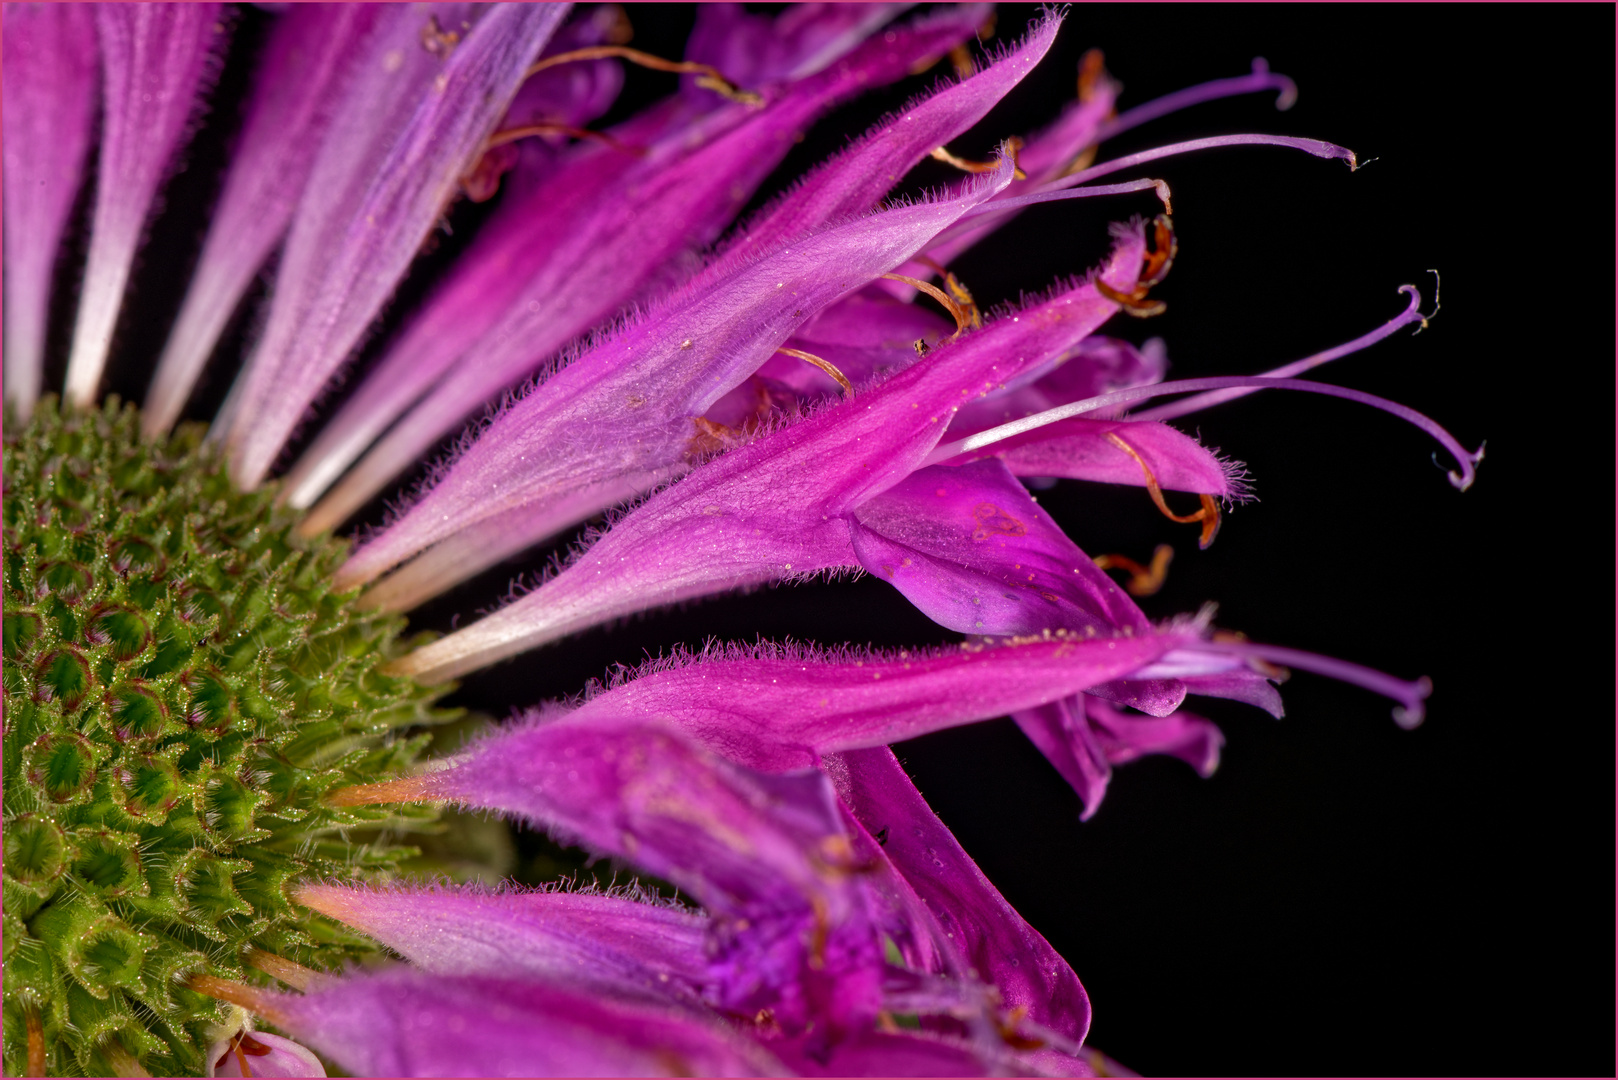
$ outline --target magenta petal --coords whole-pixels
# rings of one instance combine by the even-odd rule
[[[202,90],[212,76],[214,54],[225,41],[221,4],[98,4],[96,18],[103,68],[103,116],[97,190],[90,243],[65,386],[65,399],[82,408],[95,403],[125,287],[158,187],[170,167]]]
[[[157,369],[141,420],[147,434],[166,432],[178,417],[220,334],[247,290],[286,230],[334,111],[338,87],[363,40],[384,10],[375,5],[303,4],[291,6],[278,20],[266,49],[229,172],[189,290]]]
[[[455,361],[492,327],[499,316],[521,300],[536,268],[545,264],[565,232],[556,225],[581,215],[580,199],[623,200],[612,184],[637,163],[633,154],[592,143],[554,150],[544,140],[529,138],[485,154],[471,174],[475,181],[497,186],[500,171],[514,164],[515,171],[500,205],[445,280],[285,478],[289,504],[305,508]],[[503,131],[541,122],[581,127],[609,108],[622,85],[623,67],[611,59],[564,64],[541,71],[524,82],[499,126]],[[368,474],[361,482],[346,484],[343,498],[322,503],[305,528],[313,533],[340,523],[356,500],[362,502],[393,474],[392,468],[372,477],[375,460],[407,455],[414,461],[427,447],[413,444],[397,453],[379,448],[360,470]],[[541,52],[543,57],[603,43],[614,28],[614,8],[605,4],[569,21]],[[565,342],[623,297],[590,298],[603,307],[549,312],[557,319],[542,330]],[[460,417],[439,414],[432,432],[451,431]],[[490,165],[490,155],[510,151],[504,164]]]
[[[1097,639],[1060,635],[988,645],[969,644],[932,652],[814,654],[798,650],[766,647],[692,660],[655,662],[648,671],[592,698],[569,715],[569,723],[615,722],[626,716],[664,719],[721,756],[763,771],[784,771],[812,766],[824,754],[885,745],[941,729],[993,718],[1059,700],[1135,671],[1173,647],[1177,638],[1149,635]]]
[[[555,578],[519,601],[396,662],[392,670],[431,680],[447,678],[588,626],[650,607],[728,589],[857,565],[845,515],[912,473],[932,450],[960,402],[1077,343],[1117,309],[1088,282],[953,341],[876,388],[716,458],[626,516]],[[522,456],[556,455],[558,448],[511,437],[497,444],[486,435],[478,445],[484,486],[493,482],[502,461],[522,468]],[[1133,288],[1145,242],[1137,229],[1122,237],[1106,271],[1113,287]],[[440,526],[440,516],[477,512],[478,503],[463,490],[458,503],[434,505],[442,484],[412,512],[428,519],[420,528]],[[582,416],[575,430],[600,437],[600,425],[585,427]],[[575,445],[575,453],[603,453],[598,449]],[[1010,173],[1003,163],[998,184]],[[842,236],[842,229],[817,237]]]
[[[291,225],[265,334],[234,391],[227,441],[233,479],[248,489],[262,481],[284,442],[395,288],[522,82],[526,70],[567,12],[565,5],[495,5],[481,14],[470,5],[446,5],[435,12],[440,25],[464,35],[445,59],[421,44],[428,13],[410,6],[387,9],[344,94]]]
[[[355,973],[303,995],[252,992],[252,1010],[311,1045],[352,1074],[378,1076],[657,1076],[670,1074],[731,1076],[780,1075],[782,1068],[764,1049],[720,1023],[702,1019],[685,1010],[629,1003],[564,986],[483,976],[445,976],[397,968],[374,973]]]
[[[906,367],[917,358],[916,340],[924,341],[928,348],[939,344],[956,330],[953,322],[925,307],[862,291],[837,302],[799,330],[792,340],[800,347],[836,364],[854,383],[862,382],[880,370],[880,363]],[[775,357],[760,371],[788,370],[788,357]],[[817,372],[800,364],[789,370]],[[836,390],[835,384],[822,383],[827,390]]]
[[[1266,62],[1255,59],[1251,75],[1212,81],[1164,96],[1116,117],[1113,111],[1121,87],[1103,74],[1092,82],[1079,100],[1068,104],[1057,121],[1029,138],[1018,160],[1029,179],[1015,184],[996,199],[1010,199],[1053,186],[1086,149],[1131,128],[1192,105],[1219,98],[1274,89],[1280,91],[1275,107],[1285,111],[1296,97],[1296,88],[1288,77],[1270,74]],[[993,230],[1011,221],[1013,214],[1001,215],[982,227],[949,239],[928,252],[933,258],[947,264]]]
[[[1077,793],[1084,807],[1081,819],[1088,820],[1098,810],[1111,779],[1111,767],[1105,752],[1084,714],[1084,697],[1074,696],[1034,708],[1013,713],[1013,720]]]
[[[215,1041],[207,1050],[205,1075],[211,1077],[311,1078],[327,1076],[322,1063],[311,1051],[290,1039],[263,1032],[250,1032],[252,1054],[243,1050],[238,1058],[235,1038]],[[250,1072],[241,1070],[244,1059]]]
[[[65,224],[83,179],[83,169],[95,112],[98,76],[96,32],[92,7],[76,4],[6,4],[4,11],[3,59],[4,109],[3,117],[4,189],[4,395],[25,422],[41,391],[45,341],[53,266]]]
[[[577,126],[585,126],[609,110],[621,90],[625,75],[621,64],[611,59],[561,64],[530,76],[516,94],[499,127],[506,129],[546,122]],[[558,30],[541,54],[542,58],[606,42],[619,26],[621,16],[608,4],[590,8],[578,8],[568,23]]]
[[[1012,185],[999,199],[1027,194],[1060,177],[1085,150],[1095,145],[1100,127],[1112,114],[1119,86],[1103,76],[1093,84],[1085,98],[1067,103],[1057,121],[1027,138],[1017,160],[1027,178]],[[1015,214],[999,215],[979,228],[935,246],[927,254],[946,266],[991,232],[1010,222]],[[927,271],[925,267],[916,265],[917,276]]]
[[[1090,693],[1014,714],[1016,722],[1074,788],[1084,805],[1082,819],[1087,820],[1097,812],[1107,789],[1112,765],[1127,763],[1147,754],[1165,754],[1181,758],[1207,777],[1216,769],[1224,739],[1216,724],[1183,711],[1160,717],[1125,714]]]
[[[1227,673],[1210,675],[1187,676],[1177,680],[1192,694],[1235,700],[1263,709],[1279,720],[1285,714],[1280,694],[1271,681],[1276,677],[1245,669],[1239,669]]]
[[[291,479],[294,505],[307,504],[402,412],[406,413],[313,513],[311,528],[334,527],[466,418],[550,361],[561,346],[685,271],[693,251],[710,245],[793,144],[793,136],[839,100],[902,76],[921,54],[946,48],[971,28],[954,17],[930,19],[868,43],[826,70],[798,82],[766,89],[764,108],[729,105],[687,126],[672,127],[649,145],[630,143],[644,154],[600,146],[574,149],[555,174],[514,195],[467,255],[455,274],[300,464]],[[684,295],[690,295],[740,267],[735,258],[708,266]],[[848,216],[848,211],[811,218],[806,225],[820,227]],[[888,182],[851,210],[870,210]],[[566,385],[539,389],[536,406]],[[599,364],[599,355],[588,351],[573,364]],[[794,234],[765,230],[772,246]],[[615,139],[632,139],[628,130],[614,129]]]
[[[931,347],[954,333],[955,323],[917,304],[903,302],[868,288],[836,302],[785,342],[785,348],[809,352],[837,368],[851,383],[858,384],[902,370],[918,359],[918,340]],[[781,351],[764,362],[754,376],[711,407],[705,418],[734,428],[757,418],[762,405],[790,414],[814,399],[842,393],[840,384],[819,367]]]
[[[596,989],[612,995],[697,1004],[706,978],[706,959],[703,949],[708,920],[678,907],[616,896],[558,892],[490,892],[472,888],[401,886],[379,889],[360,886],[314,884],[297,888],[296,901],[365,933],[419,967],[436,974],[522,977]]]
[[[1143,633],[1150,625],[1134,603],[1070,540],[1001,463],[993,460],[958,466],[935,466],[920,470],[857,508],[851,530],[853,548],[863,568],[893,585],[934,622],[965,634],[1016,635],[1060,628],[1109,634],[1124,626]]]
[[[975,75],[912,104],[873,129],[843,153],[818,167],[751,221],[722,254],[720,265],[729,265],[762,252],[809,229],[869,210],[928,153],[971,128],[1028,74],[1050,48],[1062,20],[1052,14],[1035,25],[1019,45]],[[917,22],[918,27],[935,28],[934,37],[944,46],[963,31],[968,32],[989,13],[984,6],[945,7]]]
[[[497,230],[470,252],[460,271],[293,473],[293,503],[308,504],[402,409],[408,411],[312,514],[310,529],[334,527],[460,422],[549,361],[560,346],[680,272],[693,250],[710,244],[792,145],[793,136],[840,99],[902,76],[918,57],[946,49],[972,27],[953,10],[886,34],[802,82],[766,90],[764,109],[729,108],[653,145],[638,163],[622,151],[594,148],[501,215]],[[820,198],[797,191],[746,228],[744,240],[701,271],[678,295],[689,298],[748,269],[751,256],[779,249],[786,241],[870,210],[900,174],[924,154],[928,131],[918,128],[898,149],[909,156],[898,173],[860,157],[836,159],[809,181]],[[500,551],[481,544],[491,562],[625,497],[610,484],[597,495],[597,504],[567,519],[543,513],[523,529],[503,528]],[[573,391],[574,379],[553,377],[531,396],[528,409],[541,409]],[[586,351],[571,363],[592,370],[614,362],[611,348]],[[830,300],[804,292],[790,319],[809,316]],[[625,419],[653,426],[665,417],[630,413]],[[903,256],[871,273],[889,271],[926,241],[919,239]],[[988,107],[985,101],[974,115],[954,117],[963,127]],[[571,493],[552,490],[545,498],[567,500]],[[956,102],[949,116],[968,108]]]
[[[533,518],[520,532],[529,543],[683,470],[687,456],[700,450],[698,417],[774,352],[796,328],[821,309],[903,261],[937,231],[1010,179],[1009,161],[1003,168],[972,181],[953,196],[894,209],[818,233],[746,265],[719,281],[695,284],[561,370],[537,390],[499,416],[428,494],[390,528],[357,551],[337,576],[344,586],[365,581],[425,547],[490,517],[526,507]]]
[[[991,456],[999,458],[1017,476],[1052,476],[1144,487],[1146,479],[1140,464],[1111,439],[1122,439],[1147,463],[1160,487],[1171,490],[1205,493],[1228,499],[1244,498],[1247,490],[1239,466],[1226,462],[1194,439],[1164,424],[1071,417],[999,442],[955,459],[961,463]]]
[[[1126,679],[1100,684],[1085,691],[1090,695],[1133,708],[1152,716],[1168,716],[1178,709],[1186,697],[1188,690],[1184,682],[1178,679]]]
[[[980,1048],[937,1035],[920,1032],[887,1033],[872,1031],[844,1040],[825,1052],[805,1038],[769,1044],[794,1075],[814,1077],[961,1077],[1019,1075],[1024,1071],[1010,1060],[1011,1055],[993,1056],[984,1053]]]
[[[800,1029],[813,1020],[839,1029],[873,1017],[880,1004],[882,955],[866,890],[855,874],[827,870],[847,861],[850,847],[830,784],[818,771],[770,776],[725,762],[665,727],[636,719],[580,724],[566,719],[531,724],[494,736],[448,767],[399,782],[415,799],[446,799],[512,814],[580,841],[594,851],[618,855],[673,883],[699,900],[714,918],[708,948],[715,995],[723,1008],[748,1015],[768,1007],[784,1027]]]
[[[1095,145],[1102,126],[1113,113],[1121,86],[1103,73],[1088,82],[1079,99],[1067,103],[1055,121],[1027,137],[1025,146],[1019,155],[1019,163],[1028,178],[1009,190],[1014,195],[1024,194],[1038,185],[1059,178],[1085,150]],[[1083,69],[1081,60],[1080,78],[1087,79]]]
[[[977,432],[1070,402],[1133,387],[1161,382],[1168,366],[1162,339],[1152,339],[1138,349],[1126,341],[1095,334],[1084,340],[1068,355],[1062,355],[1014,380],[1007,380],[1006,388],[964,405],[951,424],[951,435]],[[1090,419],[1109,418],[1099,414]]]
[[[778,81],[798,79],[820,71],[867,39],[872,32],[913,5],[902,3],[834,4],[801,4],[773,16],[748,14],[742,4],[717,3],[701,5],[686,50],[686,59],[715,66],[739,86],[756,89]],[[705,92],[687,79],[687,93],[694,97]]]
[[[924,801],[889,749],[885,747],[845,753],[849,804],[859,822],[874,835],[886,835],[883,851],[921,896],[983,981],[996,985],[1006,1008],[1026,1007],[1028,1017],[1043,1028],[1071,1041],[1075,1050],[1084,1040],[1091,1018],[1088,996],[1070,966],[1003,898]]]
[[[1182,711],[1162,718],[1126,714],[1092,698],[1084,702],[1086,713],[1110,762],[1114,764],[1126,763],[1147,754],[1165,754],[1183,759],[1205,777],[1211,775],[1217,768],[1224,739],[1217,726],[1205,719]]]

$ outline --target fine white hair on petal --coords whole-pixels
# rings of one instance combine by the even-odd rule
[[[3,141],[4,163],[4,395],[20,421],[26,422],[42,389],[53,266],[75,197],[80,188],[96,110],[98,72],[93,9],[85,5],[18,5],[8,5],[5,12]]]
[[[65,385],[65,398],[77,407],[90,408],[96,399],[129,276],[160,184],[170,167],[203,91],[218,72],[217,54],[226,40],[221,4],[109,4],[97,6],[96,19],[103,63],[103,124],[92,232]]]
[[[567,13],[566,5],[496,5],[480,13],[470,5],[453,5],[437,14],[449,23],[470,23],[470,30],[445,60],[422,46],[423,11],[403,5],[389,8],[369,50],[369,61],[358,66],[329,135],[314,163],[306,191],[290,226],[265,335],[239,378],[240,396],[226,439],[232,479],[242,488],[253,489],[265,479],[282,447],[364,335],[409,266],[524,79],[527,69]]]

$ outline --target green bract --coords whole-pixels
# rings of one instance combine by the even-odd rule
[[[223,1006],[183,986],[191,972],[258,981],[245,959],[253,947],[324,970],[375,948],[329,920],[290,904],[286,886],[297,878],[363,877],[392,870],[417,852],[396,837],[431,824],[431,810],[329,807],[328,790],[408,770],[431,736],[410,729],[449,718],[430,705],[438,693],[377,673],[379,663],[404,651],[402,618],[367,615],[327,584],[346,545],[292,538],[295,513],[274,507],[275,489],[236,492],[194,428],[156,446],[141,442],[136,411],[110,401],[101,412],[64,413],[47,400],[26,427],[7,428],[4,453],[4,1062],[7,1075],[25,1074],[29,1025],[41,1024],[49,1075],[124,1073],[131,1059],[154,1074],[200,1073],[210,1026],[224,1017]]]

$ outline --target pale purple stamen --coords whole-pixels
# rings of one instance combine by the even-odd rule
[[[1408,730],[1419,726],[1424,718],[1424,701],[1432,692],[1432,682],[1425,676],[1413,682],[1399,679],[1379,671],[1346,661],[1290,648],[1234,641],[1199,641],[1193,640],[1180,647],[1187,651],[1233,655],[1265,661],[1309,671],[1364,688],[1400,703],[1392,713],[1397,724]],[[1176,659],[1172,652],[1164,656],[1162,663],[1171,667]]]
[[[1424,316],[1418,311],[1421,301],[1420,292],[1412,285],[1404,285],[1398,290],[1410,297],[1406,310],[1382,326],[1349,342],[1263,373],[1262,378],[1289,378],[1367,347],[1389,336],[1397,329],[1418,321],[1425,327],[1429,316]],[[1131,414],[1130,419],[1163,421],[1180,417],[1255,392],[1251,387],[1205,393]]]
[[[962,222],[1022,209],[1033,205],[1092,196],[1124,194],[1153,189],[1167,210],[1171,205],[1171,194],[1168,184],[1160,179],[1143,178],[1139,180],[1113,185],[1105,185],[1066,190],[1048,191],[1004,198],[987,203],[963,215]],[[940,244],[954,239],[964,227],[963,223],[940,235]]]
[[[1095,165],[1045,185],[1046,190],[1075,187],[1106,175],[1161,159],[1205,149],[1247,145],[1274,146],[1296,149],[1324,159],[1346,160],[1352,170],[1359,167],[1353,151],[1332,143],[1306,138],[1260,134],[1235,134],[1197,139],[1155,148]]]
[[[1352,150],[1334,144],[1313,139],[1259,134],[1237,134],[1193,140],[1156,148],[1102,163],[1044,184],[1034,193],[991,201],[964,215],[960,222],[941,233],[933,247],[941,247],[982,226],[982,217],[1014,212],[1030,205],[1081,196],[1073,189],[1092,180],[1154,161],[1200,150],[1232,146],[1265,145],[1296,149],[1324,159],[1347,160],[1351,169],[1358,169],[1358,162]],[[1168,200],[1167,185],[1160,180],[1151,182],[1167,206]],[[1099,194],[1114,193],[1124,189],[1099,188],[1086,190]],[[1144,185],[1126,190],[1140,190]]]
[[[1425,415],[1393,401],[1343,387],[1303,380],[1256,377],[1210,377],[1166,382],[1152,386],[1132,388],[1072,403],[1019,419],[936,448],[925,461],[925,465],[935,464],[1060,420],[1110,407],[1169,394],[1240,387],[1256,389],[1285,389],[1310,392],[1342,398],[1379,409],[1405,420],[1429,434],[1448,450],[1460,466],[1460,471],[1450,470],[1448,476],[1452,485],[1464,492],[1475,480],[1475,464],[1483,459],[1483,449],[1469,453],[1442,427]]]
[[[1254,58],[1250,75],[1209,81],[1158,98],[1131,109],[1101,125],[1096,134],[1097,142],[1104,141],[1128,130],[1182,109],[1217,99],[1272,89],[1279,91],[1275,105],[1278,112],[1291,109],[1297,98],[1297,86],[1288,76],[1271,73],[1264,58]]]

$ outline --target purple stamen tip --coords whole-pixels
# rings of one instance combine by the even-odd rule
[[[1278,111],[1287,111],[1296,103],[1298,92],[1296,83],[1289,76],[1272,74],[1266,59],[1261,56],[1252,61],[1252,72],[1255,77],[1269,76],[1269,84],[1274,86],[1279,91],[1274,105]]]
[[[1407,703],[1396,707],[1392,713],[1394,721],[1404,730],[1413,730],[1421,725],[1425,718],[1424,699],[1432,693],[1432,683],[1430,678],[1423,676],[1413,686],[1413,699]]]
[[[1450,482],[1458,491],[1465,492],[1471,487],[1476,478],[1475,466],[1479,464],[1485,458],[1486,440],[1479,447],[1477,451],[1466,454],[1463,463],[1463,471],[1447,470],[1447,476]],[[1436,451],[1433,455],[1434,464],[1441,468],[1437,460]]]

